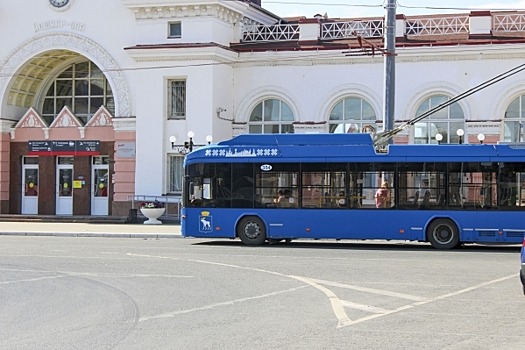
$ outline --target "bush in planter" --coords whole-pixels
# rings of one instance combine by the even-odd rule
[[[157,200],[156,200],[152,202],[145,202],[141,203],[140,208],[164,208],[164,203],[160,202]]]

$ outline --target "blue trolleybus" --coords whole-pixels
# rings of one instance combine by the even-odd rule
[[[187,155],[184,165],[185,171],[181,223],[183,236],[205,238],[239,238],[245,245],[259,245],[269,241],[304,239],[372,239],[428,242],[437,249],[451,249],[463,243],[522,243],[525,230],[525,145],[509,144],[433,144],[389,145],[385,150],[377,151],[369,134],[248,134],[212,145],[201,147]]]

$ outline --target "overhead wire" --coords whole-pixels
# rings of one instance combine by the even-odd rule
[[[375,146],[383,145],[394,136],[408,127],[413,125],[420,121],[437,112],[469,96],[492,85],[518,73],[525,70],[525,63],[514,67],[482,83],[477,85],[450,99],[427,111],[406,122],[391,130],[380,133],[377,134],[374,140]]]

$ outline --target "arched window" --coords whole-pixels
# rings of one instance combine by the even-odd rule
[[[435,137],[439,132],[443,137],[441,143],[459,143],[459,137],[456,130],[461,129],[465,130],[465,120],[463,111],[458,103],[453,104],[434,113],[414,125],[414,143],[418,144],[437,143]],[[450,97],[443,95],[433,95],[421,103],[416,113],[416,117],[441,104],[449,100]]]
[[[44,97],[42,103],[42,115],[48,124],[51,124],[54,119],[64,106],[68,106],[77,117],[85,124],[101,106],[105,106],[113,115],[115,112],[115,107],[113,95],[109,84],[102,71],[93,63],[89,61],[83,61],[85,62],[75,63],[61,71],[53,80],[50,84]]]
[[[505,112],[503,123],[504,121],[504,128],[503,141],[508,142],[520,142],[524,141],[523,133],[523,129],[525,121],[525,101],[524,97],[525,95],[521,95],[512,101]]]
[[[292,111],[286,103],[277,99],[267,99],[258,104],[251,112],[249,122],[249,133],[294,133],[293,126],[294,116]]]
[[[338,102],[331,111],[329,119],[329,129],[330,133],[359,133],[363,132],[365,127],[371,126],[377,131],[376,120],[376,115],[371,105],[364,99],[357,97],[347,97]]]

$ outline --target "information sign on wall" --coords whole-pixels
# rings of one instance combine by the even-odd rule
[[[62,140],[58,141],[28,141],[28,155],[49,156],[71,156],[94,155],[100,155],[100,141],[90,140],[82,140],[78,141],[68,140]]]

